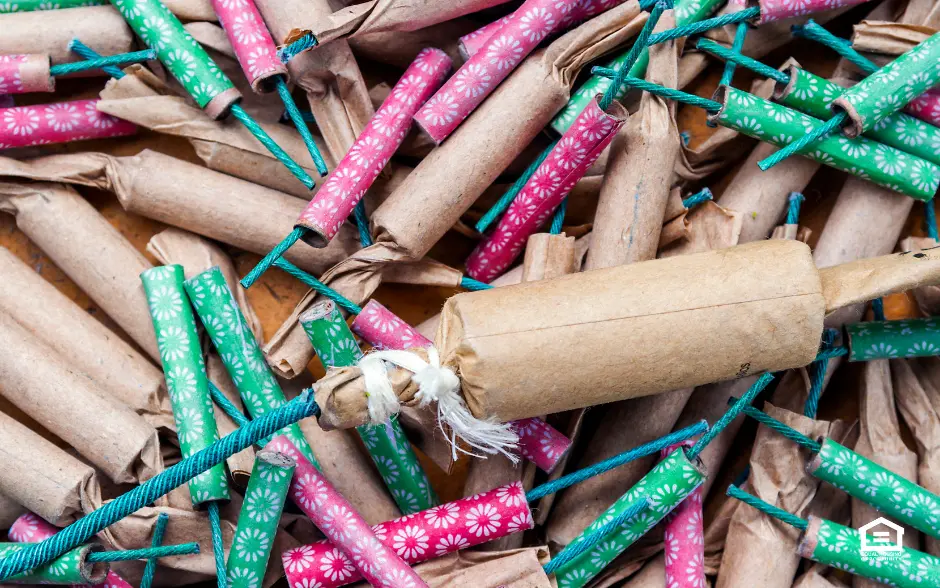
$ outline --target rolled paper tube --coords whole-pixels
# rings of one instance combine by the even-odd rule
[[[933,89],[922,94],[910,102],[904,110],[910,114],[918,118],[935,126],[940,126],[940,89]]]
[[[894,113],[884,118],[865,133],[866,137],[936,164],[940,164],[940,129],[909,115],[901,113]],[[789,76],[789,82],[785,84],[777,84],[774,95],[775,100],[787,106],[819,119],[827,119],[831,114],[831,106],[834,100],[846,90],[841,86],[794,66],[790,66],[786,71]]]
[[[827,482],[904,524],[919,530],[935,538],[940,538],[940,497],[890,471],[871,460],[829,439],[824,439],[820,450],[806,468],[814,477]]]
[[[721,0],[677,0],[674,4],[674,10],[677,27],[688,23],[697,22],[707,18],[721,6]]]
[[[131,136],[137,132],[137,125],[100,112],[96,108],[97,100],[79,100],[68,102],[12,107],[0,109],[0,149],[70,142],[91,139]]]
[[[424,48],[402,76],[351,148],[298,218],[295,225],[311,231],[303,237],[306,242],[315,247],[326,247],[406,137],[416,112],[440,86],[452,66],[450,58],[440,49]]]
[[[218,119],[227,114],[231,106],[241,98],[240,93],[204,50],[183,27],[180,21],[158,0],[110,0],[137,35],[154,51],[161,62],[187,91],[201,108],[213,119]]]
[[[598,104],[596,95],[538,168],[510,205],[491,235],[480,243],[466,261],[467,275],[480,281],[489,282],[504,272],[522,251],[529,236],[537,231],[613,139],[626,119],[626,111],[615,101],[606,113]]]
[[[371,299],[353,321],[352,330],[365,340],[378,349],[397,349],[424,348],[434,345],[431,341],[375,300]],[[514,428],[519,437],[518,444],[519,453],[544,471],[550,473],[559,464],[570,448],[572,442],[566,436],[540,418],[526,418],[514,423]]]
[[[940,325],[935,318],[924,318],[896,321],[873,321],[848,324],[845,328],[849,338],[849,361],[866,361],[876,359],[889,359],[909,357],[926,357],[940,355]]]
[[[842,110],[849,116],[849,124],[842,129],[847,137],[856,137],[870,130],[880,121],[901,109],[912,100],[935,86],[940,80],[940,32],[927,39],[847,90],[833,102],[833,111]]]
[[[631,545],[661,521],[700,486],[706,478],[706,474],[699,460],[691,461],[687,456],[684,449],[679,448],[673,451],[581,533],[571,544],[584,540],[586,536],[609,520],[616,517],[624,510],[645,497],[649,498],[649,508],[621,529],[610,534],[607,539],[557,570],[555,574],[560,586],[579,588],[585,585]]]
[[[357,430],[390,493],[403,513],[410,514],[438,505],[439,501],[430,482],[397,419],[392,419],[383,424],[359,426]],[[332,301],[326,301],[317,304],[300,316],[300,321],[324,367],[345,366],[354,365],[362,357],[362,353],[342,314]]]
[[[18,543],[36,543],[47,539],[61,530],[32,513],[25,513],[18,518],[9,529],[8,535],[11,540]],[[132,586],[113,570],[109,569],[107,573],[103,584],[97,584],[92,588],[132,588]]]
[[[216,266],[186,281],[185,288],[201,321],[218,352],[250,415],[256,419],[283,405],[287,401],[283,391],[268,366],[263,354],[220,269]],[[319,468],[317,461],[298,424],[292,424],[282,431],[303,454],[304,458]]]
[[[290,496],[294,502],[326,536],[328,540],[318,544],[291,549],[281,555],[290,586],[301,583],[307,578],[308,585],[318,586],[313,579],[336,582],[340,585],[358,579],[364,579],[374,586],[414,586],[418,588],[426,585],[403,559],[392,548],[377,532],[377,528],[390,523],[370,527],[346,500],[341,496],[318,470],[298,452],[289,439],[282,435],[274,438],[265,448],[289,455],[297,461],[290,489]],[[322,557],[310,556],[317,545],[327,546]],[[403,518],[408,521],[417,514]]]
[[[665,569],[666,587],[671,588],[701,588],[707,585],[705,578],[704,561],[703,492],[703,486],[700,485],[668,515],[665,523],[664,534]],[[675,448],[663,450],[665,458]],[[691,446],[687,442],[684,446]]]
[[[495,33],[500,30],[505,23],[510,20],[512,13],[486,25],[470,33],[459,38],[458,43],[459,50],[464,58],[468,59],[478,53]]]
[[[415,564],[491,541],[510,534],[531,529],[534,524],[521,482],[516,482],[486,492],[435,507],[426,511],[375,525],[371,529],[382,543],[392,549],[408,564]],[[326,540],[286,551],[281,555],[289,585],[294,586],[306,581],[313,586],[320,585],[324,588],[333,588],[361,580],[360,575],[356,574],[351,560]]]
[[[239,515],[238,522],[226,568],[229,588],[253,588],[258,586],[264,577],[276,533],[296,465],[294,459],[287,455],[269,451],[260,451],[257,455]]]
[[[806,15],[818,12],[830,11],[838,9],[845,9],[871,0],[807,0],[803,2],[793,2],[786,0],[759,0],[760,12],[760,19],[758,25]]]
[[[440,143],[452,133],[470,114],[546,37],[559,30],[564,15],[579,4],[579,0],[527,0],[524,4],[512,14],[496,35],[492,36],[478,53],[471,57],[415,115],[415,121],[436,143]]]
[[[813,143],[812,150],[800,154],[810,159],[923,201],[932,199],[940,182],[940,168],[929,162],[863,137],[853,138],[830,136]],[[724,126],[780,147],[785,146],[823,124],[820,120],[727,86],[721,86],[715,96],[723,105],[719,113],[711,114],[709,118]]]
[[[195,322],[189,301],[183,288],[184,272],[181,265],[158,266],[145,271],[140,275],[147,298],[177,429],[177,435],[183,457],[188,457],[206,448],[219,439],[212,403],[208,391],[208,382]],[[207,502],[229,499],[228,484],[224,463],[220,463],[188,482],[194,507]]]
[[[0,13],[15,12],[27,12],[34,11],[55,10],[96,5],[104,5],[108,4],[108,0],[16,0],[14,1],[0,3]]]
[[[277,48],[253,0],[238,2],[222,0],[212,0],[212,6],[232,46],[236,57],[254,92],[271,92],[274,88],[271,78],[278,76],[287,77],[287,67],[277,56]]]
[[[850,528],[810,515],[807,528],[801,537],[798,549],[801,556],[819,563],[848,571],[853,574],[899,588],[919,588],[929,586],[940,586],[940,559],[910,548],[898,546],[895,551],[863,550],[860,530]],[[877,539],[870,539],[868,543],[878,545]],[[894,539],[889,538],[891,548],[895,548]]]
[[[38,92],[53,92],[55,88],[55,81],[49,71],[51,66],[48,55],[36,54],[25,54],[21,55],[0,55],[0,94],[12,94]]]
[[[66,585],[73,584],[98,584],[105,581],[110,566],[105,562],[93,563],[87,561],[88,555],[93,551],[101,551],[101,546],[86,545],[69,551],[47,564],[37,567],[25,572],[11,576],[5,580],[13,583]],[[0,561],[13,554],[26,548],[25,544],[7,543],[0,543]]]

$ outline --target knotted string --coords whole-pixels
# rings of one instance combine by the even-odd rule
[[[737,25],[736,33],[731,48],[731,52],[741,54],[746,37],[748,27],[747,23],[742,22]],[[719,84],[730,86],[732,83],[736,65],[734,61],[728,60],[724,68]]]
[[[687,104],[701,108],[710,113],[718,113],[721,109],[721,103],[719,102],[688,93],[675,89],[666,87],[638,78],[627,76],[623,82],[626,85],[685,104]],[[593,74],[608,77],[612,77],[616,75],[616,71],[609,68],[599,67],[595,67],[591,69]]]
[[[106,59],[76,38],[69,43],[69,49],[86,60]],[[115,79],[121,79],[125,75],[121,69],[113,65],[106,65],[99,68]]]

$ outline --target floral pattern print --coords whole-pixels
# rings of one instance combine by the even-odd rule
[[[925,92],[910,102],[904,109],[907,113],[935,126],[940,125],[940,89],[933,89]]]
[[[801,16],[818,12],[827,11],[843,7],[851,7],[862,3],[868,0],[760,0],[760,24]]]
[[[286,399],[265,358],[220,269],[214,267],[186,281],[185,287],[200,319],[217,350],[225,368],[239,392],[241,399],[252,418],[258,418],[284,404]],[[305,457],[319,467],[311,449],[300,429],[296,423],[282,429],[304,453]]]
[[[50,63],[48,56],[36,54],[21,54],[17,55],[0,55],[0,94],[11,94],[54,91],[54,80],[49,71]]]
[[[389,575],[401,578],[402,586],[412,582],[416,587],[426,586],[420,578],[392,547],[393,536],[399,529],[386,529],[380,538],[375,527],[370,527],[345,499],[339,494],[319,471],[282,435],[272,440],[266,447],[289,455],[295,459],[297,464],[290,488],[290,495],[296,504],[327,537],[327,541],[295,548],[283,552],[282,561],[290,586],[317,586],[322,588],[346,584],[363,578],[375,586],[383,586],[383,578]],[[416,552],[426,548],[424,538],[412,533],[400,541],[405,551]],[[418,520],[413,514],[406,520]]]
[[[194,99],[200,107],[206,107],[213,98],[226,91],[234,89],[232,82],[225,76],[202,47],[183,27],[180,21],[158,0],[126,0],[113,2],[115,6],[133,30],[148,46],[156,51],[158,58]]]
[[[466,58],[470,58],[479,52],[486,44],[489,39],[500,30],[505,23],[509,21],[512,15],[510,14],[486,25],[470,33],[459,38],[458,42],[461,52]]]
[[[440,86],[452,67],[452,61],[442,50],[426,47],[417,56],[359,136],[351,149],[333,171],[298,218],[295,224],[309,229],[321,235],[328,241],[332,239],[405,138],[411,127],[413,116]]]
[[[850,324],[845,327],[849,338],[849,361],[866,361],[874,359],[924,357],[940,355],[940,321],[934,318],[924,318],[893,321],[870,321]]]
[[[612,140],[624,121],[606,113],[599,106],[595,97],[554,147],[513,201],[491,235],[482,241],[466,261],[467,273],[472,278],[489,283],[505,271],[522,251],[529,236],[538,230],[585,172]]]
[[[137,133],[137,126],[129,122],[98,112],[94,106],[98,100],[79,100],[52,104],[0,108],[0,149],[62,143],[92,139],[128,136]],[[111,124],[104,126],[100,124],[102,119],[107,119]]]
[[[37,584],[87,584],[89,579],[83,572],[87,571],[88,567],[82,565],[84,561],[83,553],[88,549],[85,545],[67,552],[49,563],[12,576],[6,580],[14,583]],[[25,548],[23,544],[9,543],[2,543],[0,547],[0,562],[6,557]]]
[[[704,566],[704,541],[702,487],[697,488],[668,515],[665,522],[664,537],[665,575],[667,588],[707,588]],[[663,450],[663,457],[667,457],[677,446]],[[692,446],[692,441],[681,444],[680,446]]]
[[[581,0],[527,0],[523,5],[488,31],[481,32],[476,38],[486,38],[465,63],[415,115],[413,120],[437,143],[444,141],[527,56],[548,36],[564,28],[563,17],[574,7],[580,4]]]
[[[524,499],[525,491],[519,481],[496,489],[373,526],[372,531],[381,543],[391,549],[408,564],[416,564],[449,553],[488,542],[515,532],[531,529],[534,524],[528,504]],[[355,563],[353,557],[338,550],[326,540],[284,552],[282,558],[289,585],[295,587],[305,581],[322,588],[333,588],[361,580],[362,576],[354,573],[340,577],[330,574],[335,569],[342,569]],[[310,560],[307,566],[297,563],[301,552]]]
[[[0,2],[0,13],[23,12],[46,10],[54,10],[90,6],[105,5],[109,4],[107,0],[16,0],[9,2]]]
[[[182,454],[185,458],[207,447],[219,439],[213,408],[208,389],[208,382],[191,306],[183,289],[184,274],[182,266],[170,265],[150,269],[140,274],[147,299],[161,357]],[[228,483],[223,462],[189,481],[190,494],[194,505],[229,498]]]
[[[294,460],[286,455],[263,450],[257,454],[238,519],[238,523],[227,564],[227,571],[230,588],[260,588],[267,566],[281,514],[289,491],[295,466]]]
[[[650,507],[617,532],[612,533],[609,538],[558,569],[555,574],[560,587],[577,588],[584,586],[625,550],[662,520],[700,486],[706,475],[686,457],[682,448],[673,451],[587,528],[572,543],[583,540],[588,533],[612,520],[622,511],[645,497],[650,497]]]
[[[859,531],[825,520],[810,516],[809,528],[806,532],[806,538],[800,544],[800,555],[820,563],[847,571],[852,574],[871,579],[886,585],[904,588],[918,588],[940,585],[940,559],[922,552],[904,547],[901,551],[888,554],[873,554],[861,552],[861,536]]]
[[[940,497],[832,440],[825,439],[814,463],[812,475],[833,485],[901,523],[917,529],[935,538],[940,538]]]
[[[812,151],[801,153],[805,157],[870,181],[878,185],[924,201],[931,200],[940,184],[940,167],[902,151],[876,142],[864,137],[851,139],[834,134],[811,145]],[[716,118],[721,125],[781,147],[790,143],[789,138],[801,136],[824,123],[820,120],[796,111],[790,111],[795,116],[788,122],[768,114],[772,110],[787,110],[786,106],[776,104],[727,86],[723,106]],[[917,175],[910,173],[915,167],[918,171]]]
[[[255,92],[270,89],[262,87],[264,81],[275,76],[287,74],[287,69],[277,56],[277,48],[253,0],[246,0],[242,2],[233,2],[225,0],[213,0],[212,4],[219,21],[231,43],[237,59]]]

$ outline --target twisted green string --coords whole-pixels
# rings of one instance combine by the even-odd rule
[[[259,140],[269,151],[279,161],[306,187],[312,190],[315,186],[314,181],[304,169],[296,163],[238,103],[231,105],[231,113],[238,120]]]
[[[747,9],[684,25],[654,34],[648,40],[648,45],[654,45],[675,39],[703,33],[714,28],[719,28],[731,24],[740,23],[760,17],[760,8],[756,6]]]
[[[290,233],[267,254],[240,282],[241,286],[246,289],[250,288],[271,266],[285,254],[287,250],[297,242],[305,233],[307,229],[303,227],[295,227],[291,233]]]
[[[624,61],[611,78],[611,83],[598,102],[601,109],[606,111],[610,106],[616,97],[620,88],[624,85],[624,81],[637,61],[642,51],[647,48],[653,31],[659,19],[666,8],[666,3],[661,1],[656,3]]]
[[[224,553],[224,547],[218,501],[213,501],[209,503],[207,508],[211,534],[211,540],[213,548],[213,552],[216,569],[217,583],[218,588],[227,588],[227,576]]]
[[[551,560],[542,567],[546,574],[551,574],[558,569],[567,564],[594,547],[615,531],[626,525],[649,506],[649,499],[645,497],[633,503],[618,515],[604,524],[586,534],[578,541],[569,544]]]
[[[752,403],[754,399],[773,380],[774,375],[770,373],[765,373],[753,384],[743,396],[732,405],[729,409],[715,424],[709,431],[705,433],[687,453],[689,459],[694,460],[708,444],[732,422],[744,409]]]
[[[275,85],[276,89],[288,115],[301,137],[321,177],[327,176],[328,171],[327,166],[302,115],[295,102],[288,87],[284,76],[280,75],[275,77]]]
[[[763,501],[756,497],[741,490],[732,484],[727,491],[727,495],[753,507],[798,529],[805,531],[808,525],[807,521],[799,517]]]
[[[315,36],[311,32],[296,40],[290,44],[279,49],[277,55],[280,60],[286,64],[295,57],[301,53],[317,46],[318,42]]]
[[[360,244],[363,248],[371,246],[373,242],[369,229],[369,222],[366,214],[364,200],[359,200],[359,201],[354,209],[354,217],[360,240]]]
[[[526,492],[526,501],[532,502],[606,472],[637,459],[658,453],[662,450],[693,437],[705,433],[708,429],[707,422],[704,420],[624,452],[602,461],[543,484]]]
[[[548,156],[557,144],[559,140],[554,140],[551,144],[546,147],[516,180],[513,184],[500,198],[484,215],[476,224],[475,228],[478,232],[483,233],[502,215],[535,172]]]
[[[713,193],[708,188],[704,188],[700,191],[682,200],[683,208],[690,209],[700,204],[714,199]]]
[[[735,36],[732,45],[731,52],[741,54],[746,37],[748,27],[747,23],[738,23]],[[736,65],[734,61],[728,60],[724,68],[722,76],[720,80],[720,85],[731,85],[732,83]]]
[[[801,193],[797,192],[791,192],[788,197],[788,207],[786,219],[786,224],[794,225],[798,224],[801,206],[802,203],[805,199]]]
[[[159,547],[162,543],[169,517],[168,513],[160,513],[155,524],[153,536],[151,544],[152,547]],[[151,588],[153,581],[157,565],[157,558],[149,558],[143,572],[139,588]]]
[[[101,59],[102,56],[76,38],[69,43],[69,49],[84,59],[89,60]],[[116,79],[120,79],[124,77],[124,72],[119,68],[112,65],[110,66],[107,65],[100,68],[107,74]]]
[[[935,207],[935,200],[932,199],[924,203],[925,207],[924,213],[927,235],[935,241],[940,241],[940,235],[938,235],[938,230]]]
[[[308,273],[302,270],[287,260],[279,259],[273,265],[281,269],[302,282],[318,293],[332,300],[343,309],[354,314],[358,314],[362,312],[362,308],[336,291],[330,288]]]
[[[815,453],[821,450],[821,444],[769,415],[753,407],[749,406],[744,409],[745,414],[778,433],[803,447],[809,449]]]
[[[822,125],[802,137],[796,141],[789,144],[758,163],[759,168],[763,171],[766,171],[789,157],[798,153],[819,140],[827,137],[839,129],[848,117],[846,112],[840,111]]]
[[[250,423],[250,419],[245,416],[210,380],[208,384],[210,396],[214,403],[220,407],[240,428]]]
[[[700,38],[696,43],[696,48],[700,50],[714,55],[731,63],[743,66],[760,75],[782,83],[788,83],[790,78],[787,74],[771,67],[755,59],[745,56],[738,52],[733,51],[715,42],[705,38]]]
[[[182,544],[165,546],[155,546],[141,549],[118,551],[107,551],[93,552],[88,554],[87,561],[93,563],[138,560],[158,558],[174,556],[189,555],[200,553],[199,543],[191,542]]]
[[[108,66],[126,65],[156,59],[156,55],[155,51],[150,49],[140,51],[124,53],[106,57],[87,59],[84,61],[59,64],[50,67],[50,75],[55,76],[59,76],[96,69],[104,69]],[[77,40],[73,40],[68,47],[77,53],[73,47]]]
[[[0,581],[27,570],[49,563],[69,551],[83,544],[107,527],[149,504],[170,491],[271,434],[306,417],[319,415],[319,408],[313,397],[313,391],[308,389],[299,396],[274,410],[238,429],[206,448],[168,468],[140,485],[111,501],[45,540],[32,544],[0,561]]]
[[[874,321],[880,321],[882,322],[886,320],[884,309],[884,304],[882,298],[878,298],[871,301],[871,305],[873,314]]]
[[[472,291],[479,291],[492,289],[494,287],[490,284],[487,284],[476,280],[467,276],[462,276],[460,284],[462,288]]]
[[[550,227],[550,234],[557,235],[561,233],[563,226],[564,218],[566,214],[568,200],[567,195],[562,201],[554,213]]]
[[[687,93],[676,89],[666,87],[644,80],[630,76],[626,76],[623,81],[623,84],[643,90],[655,95],[661,96],[684,104],[687,104],[701,108],[710,113],[717,113],[721,108],[721,103],[692,94]],[[609,77],[615,76],[617,72],[609,68],[599,67],[595,67],[591,69],[593,74]]]
[[[842,57],[857,66],[863,73],[868,74],[874,73],[878,69],[877,65],[856,51],[848,40],[837,37],[810,18],[804,25],[795,25],[791,27],[791,32],[794,36],[808,39],[821,44],[833,50]]]
[[[818,411],[818,407],[828,366],[829,360],[833,357],[847,353],[847,349],[840,346],[835,346],[835,342],[839,333],[837,329],[828,328],[823,331],[822,338],[821,351],[807,369],[810,383],[808,395],[804,407],[804,416],[815,419]]]

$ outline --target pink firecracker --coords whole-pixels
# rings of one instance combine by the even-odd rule
[[[800,16],[854,6],[871,0],[803,0],[799,1],[789,0],[759,0],[760,14],[759,24],[767,23]]]
[[[47,539],[61,530],[34,514],[29,512],[18,517],[11,526],[8,532],[8,536],[11,541],[19,543],[36,543]],[[91,588],[133,588],[132,586],[112,570],[109,570],[104,582],[99,584],[91,585]]]
[[[138,127],[131,123],[98,111],[96,107],[98,100],[78,100],[51,104],[13,107],[0,109],[0,149],[77,141],[91,139],[129,136],[136,133]]]
[[[0,94],[14,94],[36,92],[53,92],[55,88],[54,78],[50,75],[50,61],[48,55],[32,54],[23,54],[19,55],[0,55]]]
[[[517,482],[486,492],[373,526],[372,530],[382,543],[395,551],[404,560],[411,565],[533,528],[533,521],[521,482]],[[320,588],[334,588],[362,579],[347,556],[328,542],[324,541],[287,550],[281,556],[289,586],[316,586]]]
[[[509,14],[478,29],[459,38],[458,43],[458,47],[462,56],[467,59],[477,54],[486,44],[492,35],[501,29],[504,24],[510,20],[513,14]]]
[[[513,12],[497,33],[490,36],[485,45],[458,70],[415,116],[416,123],[438,144],[454,131],[489,94],[548,36],[560,30],[567,14],[579,4],[580,0],[527,0],[520,8]]]
[[[537,231],[549,218],[565,197],[612,140],[625,120],[602,111],[596,97],[582,112],[528,181],[510,205],[493,232],[477,246],[466,262],[467,273],[470,277],[485,282],[490,282],[508,269],[524,247],[528,237]]]
[[[271,92],[274,87],[264,82],[275,76],[287,76],[286,65],[277,57],[277,48],[253,0],[232,1],[228,0],[212,0],[213,8],[232,46],[241,67],[255,92]]]
[[[356,316],[351,325],[352,330],[375,348],[399,350],[428,347],[433,343],[373,298],[363,307],[362,312]],[[519,453],[545,472],[551,472],[570,448],[571,442],[567,437],[543,420],[535,417],[513,422],[514,428],[519,437]]]
[[[940,88],[934,88],[922,94],[910,102],[905,109],[905,112],[935,126],[940,126]]]
[[[419,588],[427,586],[405,561],[381,541],[350,503],[338,493],[332,485],[296,448],[285,435],[275,436],[265,447],[268,449],[289,455],[297,461],[289,493],[292,500],[311,520],[327,538],[331,557],[318,560],[315,570],[311,568],[312,560],[296,561],[292,567],[298,573],[304,576],[315,575],[340,580],[349,577],[364,578],[374,586],[412,586]]]
[[[403,141],[411,127],[414,114],[440,86],[452,67],[452,61],[443,51],[426,47],[418,55],[395,86],[346,155],[330,175],[296,221],[295,226],[307,228],[314,233],[304,239],[315,247],[326,247]]]
[[[704,566],[703,495],[703,488],[699,486],[666,517],[664,533],[665,575],[667,588],[707,588]],[[692,446],[693,442],[686,442],[662,450],[661,457],[665,457],[677,448],[685,446]]]

